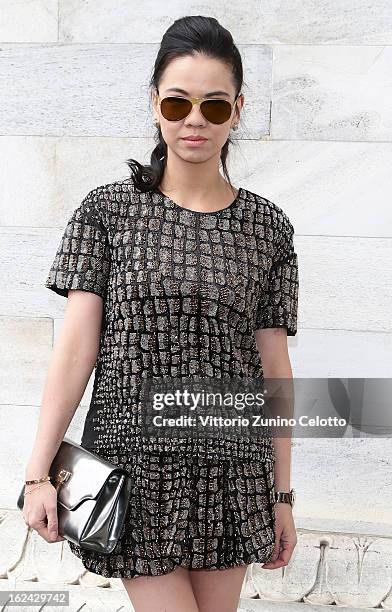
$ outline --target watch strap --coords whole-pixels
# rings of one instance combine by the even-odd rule
[[[289,503],[292,507],[294,504],[295,496],[294,489],[292,489],[288,492],[282,491],[275,491],[275,503],[281,502],[285,503]]]

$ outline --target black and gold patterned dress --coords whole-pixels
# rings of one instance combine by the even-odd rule
[[[293,243],[294,228],[286,214],[274,203],[242,187],[229,207],[213,212],[189,211],[157,189],[144,193],[137,190],[131,178],[97,187],[88,193],[68,221],[44,286],[66,297],[70,288],[89,291],[103,297],[103,317],[92,397],[84,425],[82,446],[131,472],[133,486],[122,536],[110,556],[87,551],[67,542],[89,571],[107,577],[129,577],[166,574],[181,565],[189,569],[221,569],[257,562],[264,563],[271,557],[274,546],[274,448],[271,436],[258,440],[243,439],[145,436],[140,426],[143,410],[140,391],[144,378],[166,379],[198,376],[219,378],[236,377],[263,378],[263,370],[253,331],[270,327],[286,327],[290,337],[297,333],[298,265]]]

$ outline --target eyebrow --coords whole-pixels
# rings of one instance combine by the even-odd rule
[[[230,97],[230,94],[224,91],[214,91],[212,92],[207,93],[202,97],[209,97],[217,95],[222,95]],[[190,95],[189,93],[180,88],[174,87],[166,90],[165,91],[167,92],[171,91],[179,93],[186,95]]]

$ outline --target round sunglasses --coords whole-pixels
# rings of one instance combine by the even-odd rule
[[[221,124],[229,120],[231,116],[233,107],[241,93],[237,95],[233,103],[223,99],[198,98],[189,96],[187,97],[180,97],[170,96],[160,99],[158,90],[158,97],[160,101],[160,107],[162,116],[169,121],[179,121],[185,118],[191,111],[195,104],[199,104],[201,112],[208,121],[215,124]]]

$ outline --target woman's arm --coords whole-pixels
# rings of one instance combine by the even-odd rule
[[[35,442],[29,461],[25,468],[25,479],[34,479],[46,475],[61,443],[85,390],[95,364],[98,352],[103,308],[103,298],[91,292],[79,290],[69,290],[64,321],[59,337],[53,349],[45,383]]]
[[[264,378],[269,379],[280,378],[291,379],[291,384],[280,386],[284,391],[283,395],[287,401],[278,405],[278,415],[291,418],[293,411],[292,373],[287,344],[287,331],[285,327],[271,328],[256,330],[255,335],[258,348],[261,355],[264,373]],[[296,531],[290,504],[278,501],[275,505],[275,544],[273,553],[269,561],[263,564],[263,569],[276,569],[288,565],[297,541]],[[284,491],[288,492],[291,488],[290,483],[291,457],[291,435],[289,436],[286,428],[284,437],[273,436],[275,455],[274,475],[275,483],[275,491]],[[272,405],[271,416],[275,415]]]
[[[288,379],[293,377],[288,351],[287,342],[287,332],[285,327],[280,328],[272,328],[257,330],[255,334],[256,343],[261,356],[264,374],[265,379],[284,378]],[[273,437],[275,452],[275,487],[277,491],[289,491],[291,487],[290,483],[291,461],[291,437]],[[282,416],[293,416],[293,403],[292,398],[289,392],[291,385],[284,385],[284,391],[287,392],[287,404],[279,414]]]

